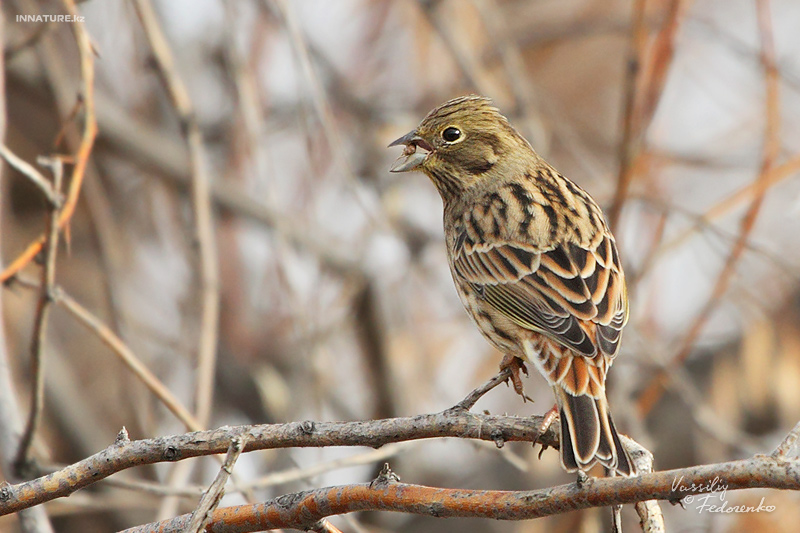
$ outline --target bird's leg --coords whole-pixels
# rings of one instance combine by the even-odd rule
[[[558,408],[557,404],[554,404],[553,407],[544,414],[541,422],[536,431],[535,436],[533,442],[534,446],[538,440],[549,428],[558,415]],[[545,448],[543,445],[540,455],[540,457]]]
[[[527,376],[528,372],[524,362],[520,358],[510,354],[505,354],[500,364],[500,370],[508,369],[511,373],[510,379],[516,393],[523,397],[523,401],[531,399],[524,394],[523,386],[520,374],[522,371]]]

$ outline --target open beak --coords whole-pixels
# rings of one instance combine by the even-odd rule
[[[396,160],[389,171],[395,173],[412,171],[416,169],[424,162],[432,148],[424,139],[417,134],[416,129],[412,131],[389,144],[389,147],[400,145],[405,145],[405,149],[401,157]],[[417,152],[418,146],[427,151],[421,152]]]

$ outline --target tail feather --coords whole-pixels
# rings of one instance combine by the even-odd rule
[[[622,445],[610,415],[605,397],[595,398],[588,395],[574,396],[559,386],[554,386],[559,409],[561,433],[561,461],[565,469],[570,472],[588,470],[597,462],[618,473],[627,476],[636,475],[636,469],[627,451]]]

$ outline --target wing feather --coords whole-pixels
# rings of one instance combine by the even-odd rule
[[[622,272],[613,238],[605,233],[593,249],[581,247],[573,243],[559,245],[549,250],[541,251],[522,244],[504,242],[475,245],[469,235],[459,237],[454,255],[455,273],[464,281],[472,285],[484,300],[519,326],[541,333],[584,356],[593,357],[600,353],[613,357],[617,352],[622,329],[627,319],[627,303]]]

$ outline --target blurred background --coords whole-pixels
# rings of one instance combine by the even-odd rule
[[[500,358],[468,319],[453,288],[443,246],[440,198],[424,175],[387,173],[400,150],[385,145],[414,127],[431,108],[454,96],[477,93],[489,96],[546,159],[593,195],[609,216],[627,274],[632,314],[608,386],[617,426],[654,452],[659,470],[722,461],[771,451],[800,417],[800,13],[794,0],[337,0],[89,0],[78,5],[94,49],[94,91],[88,94],[72,23],[18,21],[17,15],[66,14],[65,4],[54,1],[9,0],[2,3],[7,148],[32,165],[39,156],[77,152],[90,97],[99,129],[75,208],[55,261],[56,284],[108,328],[202,426],[316,420],[354,420],[429,413],[448,408],[497,371]],[[45,339],[44,411],[31,453],[44,468],[77,461],[111,444],[123,425],[134,440],[185,432],[188,427],[73,311],[53,304]],[[570,482],[552,449],[537,459],[538,447],[438,440],[367,449],[293,449],[245,454],[235,466],[239,481],[261,500],[306,488],[371,480],[386,460],[405,482],[447,487],[523,490]],[[191,511],[220,464],[210,458],[131,470],[45,507],[57,532],[111,531]],[[365,513],[332,519],[345,532],[597,532],[609,530],[607,508],[516,523]],[[28,416],[34,373],[31,356],[41,266],[34,260],[2,291],[4,340],[21,421]],[[798,494],[775,491],[727,492],[727,504],[774,505],[774,513],[716,515],[664,504],[668,531],[794,531],[800,517]],[[0,189],[2,264],[5,268],[46,229],[47,203],[27,177],[5,165]],[[475,408],[523,416],[544,413],[553,403],[550,389],[534,371],[525,386],[535,401],[524,405],[509,387],[499,387]],[[203,195],[192,195],[191,182],[200,178],[210,185],[211,220],[203,218]],[[182,83],[186,98],[173,98],[163,80]],[[633,510],[623,511],[627,531],[639,529]],[[17,531],[14,516],[0,518],[0,531]],[[185,134],[198,131],[202,142],[190,145]],[[222,505],[243,503],[241,496],[230,494]]]

